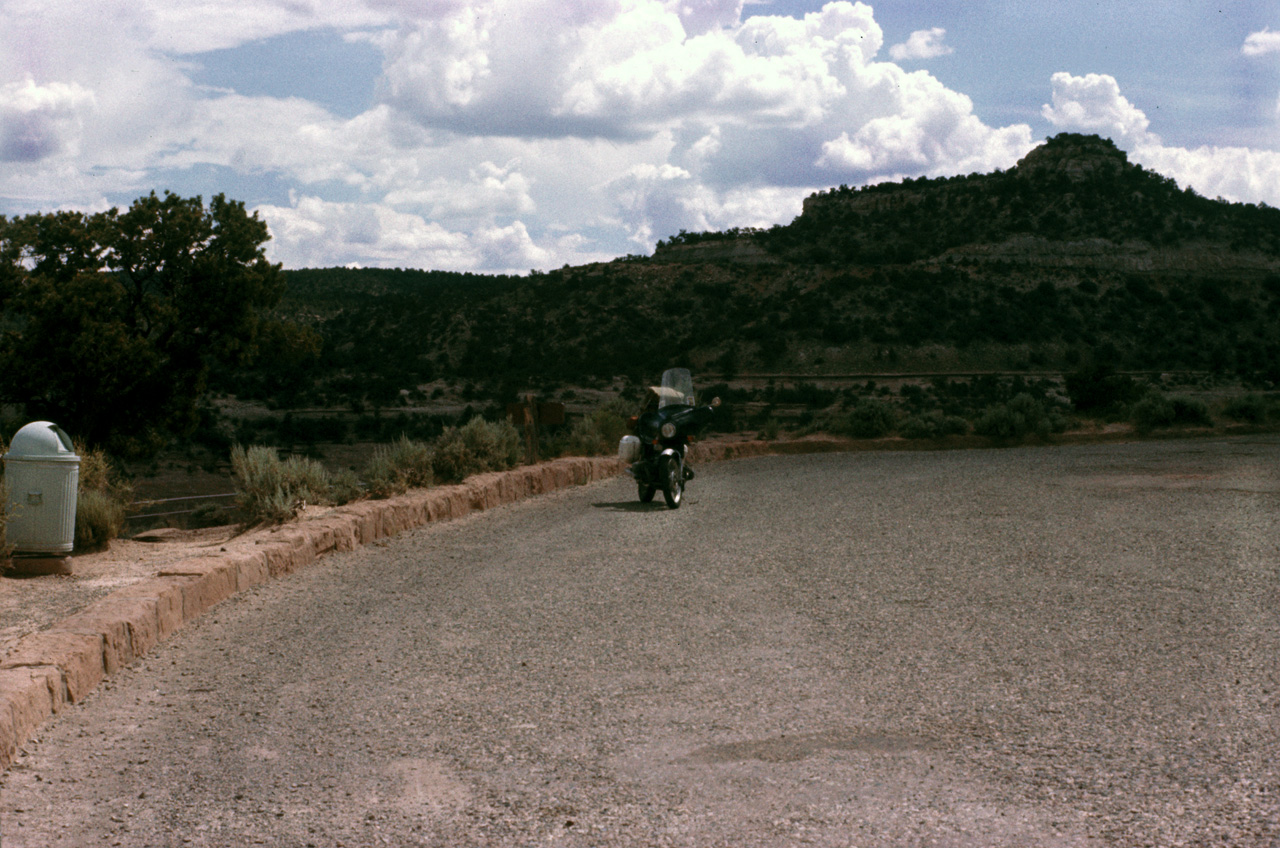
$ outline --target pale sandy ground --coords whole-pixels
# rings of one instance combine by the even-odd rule
[[[154,576],[162,569],[179,561],[241,546],[251,546],[269,530],[247,530],[233,525],[187,531],[168,529],[150,532],[135,539],[115,539],[107,551],[76,555],[71,558],[71,573],[30,577],[0,576],[0,658],[4,657],[23,636],[50,627],[117,589]],[[308,516],[323,514],[322,508],[308,508]]]

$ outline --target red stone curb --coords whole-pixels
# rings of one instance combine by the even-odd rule
[[[109,676],[144,655],[186,623],[236,593],[300,569],[331,551],[346,551],[435,521],[445,521],[549,492],[618,476],[625,466],[613,457],[561,459],[507,471],[476,475],[457,485],[417,490],[389,499],[351,503],[318,518],[272,528],[256,540],[256,550],[193,558],[162,568],[154,577],[116,591],[52,627],[25,637],[0,663],[0,770],[7,767],[44,721],[67,705],[77,703]],[[760,442],[699,443],[692,455],[699,462],[766,454],[771,446]]]

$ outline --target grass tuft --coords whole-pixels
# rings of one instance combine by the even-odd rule
[[[105,451],[77,442],[74,447],[80,459],[73,549],[78,552],[105,551],[124,529],[128,506],[133,501],[133,488],[123,480]]]
[[[244,447],[237,445],[232,448],[231,460],[237,493],[236,504],[243,522],[250,524],[263,522],[278,523],[290,520],[307,504],[325,504],[331,502],[331,483],[328,471],[317,461],[299,457],[281,460],[275,448],[260,446]]]

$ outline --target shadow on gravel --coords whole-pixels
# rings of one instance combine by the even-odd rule
[[[637,500],[620,502],[599,502],[591,505],[595,508],[615,511],[632,512],[664,511],[668,508],[659,496],[654,502],[642,503]]]

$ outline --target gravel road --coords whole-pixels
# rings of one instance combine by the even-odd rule
[[[3,848],[68,845],[815,846],[1280,846],[1280,438],[1254,437],[1085,447],[774,457],[702,466],[681,510],[639,505],[624,477],[423,529],[319,564],[226,602],[55,720],[4,777],[0,797]]]

